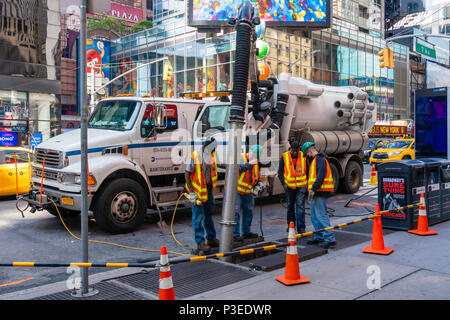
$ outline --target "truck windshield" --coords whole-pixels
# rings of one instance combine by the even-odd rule
[[[129,130],[132,128],[136,119],[141,103],[137,101],[115,100],[109,100],[107,101],[101,101],[90,118],[88,125],[89,128],[120,130],[120,131]]]
[[[221,131],[229,130],[229,126],[230,106],[228,105],[216,105],[214,106],[209,106],[205,111],[201,118],[202,128],[203,133],[208,130],[213,129]]]

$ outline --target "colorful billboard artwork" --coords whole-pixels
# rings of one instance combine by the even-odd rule
[[[110,65],[110,42],[93,39],[88,39],[87,44],[87,82],[88,89],[92,90],[92,89],[96,90],[102,87],[102,85],[110,81],[111,76]],[[107,91],[98,93],[108,95],[109,87]],[[94,79],[91,77],[94,76]]]
[[[255,15],[259,15],[260,18],[265,20],[268,26],[311,26],[324,27],[329,26],[330,16],[329,18],[330,5],[329,0],[249,0],[255,9]],[[236,18],[238,13],[238,9],[244,0],[231,0],[227,1],[207,0],[189,0],[190,22],[191,25],[226,25],[230,18]]]

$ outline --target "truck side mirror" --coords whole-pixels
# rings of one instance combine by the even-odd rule
[[[167,125],[167,119],[165,110],[165,105],[161,104],[156,104],[154,107],[153,113],[154,121],[154,127],[158,129],[165,129]]]

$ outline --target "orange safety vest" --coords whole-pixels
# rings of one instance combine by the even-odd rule
[[[194,163],[194,171],[190,175],[191,182],[194,189],[194,191],[197,195],[200,201],[204,203],[208,200],[208,195],[206,183],[203,168],[202,161],[199,155],[198,151],[194,151],[191,155]],[[218,177],[217,170],[217,164],[215,152],[211,153],[211,178],[213,190],[215,190],[217,182]],[[190,192],[188,187],[186,183],[186,189]]]
[[[250,180],[250,170],[248,170],[240,174],[238,181],[238,185],[237,189],[239,194],[250,194],[252,190],[252,187],[256,185],[258,181],[259,177],[259,168],[258,164],[253,165],[251,181]],[[243,156],[244,164],[248,162],[247,154],[241,153],[242,158]]]
[[[297,159],[296,167],[295,170],[292,159],[290,151],[283,153],[284,165],[284,180],[287,186],[292,189],[303,187],[307,185],[306,163],[306,159],[301,151],[299,151],[299,155]]]
[[[324,180],[322,184],[316,191],[330,192],[334,192],[334,184],[331,170],[327,159],[325,158],[327,169],[326,174]],[[315,156],[311,163],[309,171],[308,186],[307,190],[310,191],[317,177],[316,162],[316,158]]]

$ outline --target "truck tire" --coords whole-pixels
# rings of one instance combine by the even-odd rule
[[[347,165],[345,170],[345,174],[342,180],[342,187],[344,192],[350,194],[356,193],[359,189],[363,178],[363,172],[361,167],[357,162],[353,161],[349,161]]]
[[[338,190],[340,182],[339,176],[339,172],[337,168],[333,163],[329,163],[330,169],[332,174],[334,185],[334,192],[335,194]]]
[[[73,217],[80,215],[80,211],[75,211],[59,207],[58,208],[59,212],[62,218]],[[59,218],[58,212],[54,206],[52,206],[45,209],[54,216],[58,218]]]
[[[95,202],[94,216],[100,228],[113,234],[133,232],[137,227],[143,223],[146,214],[147,206],[147,194],[139,183],[129,178],[120,178],[109,182],[101,191]]]

